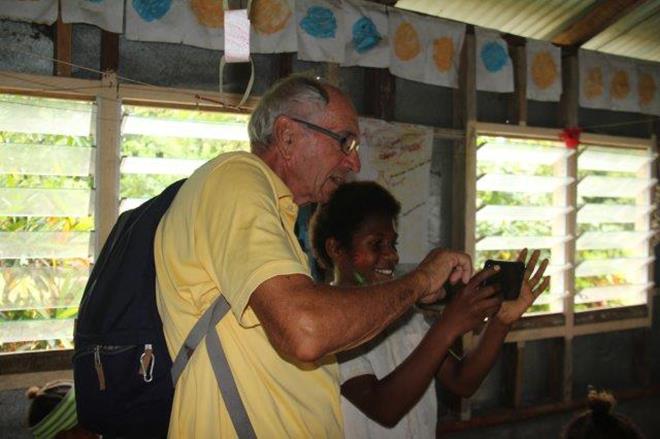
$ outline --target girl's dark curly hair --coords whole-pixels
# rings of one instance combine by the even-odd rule
[[[390,192],[377,183],[368,181],[344,183],[337,189],[326,203],[318,207],[312,218],[310,228],[311,239],[314,255],[324,269],[329,270],[333,268],[333,263],[325,248],[325,243],[328,238],[335,238],[343,248],[351,250],[353,234],[358,230],[367,219],[375,216],[389,218],[396,222],[401,209],[400,203],[394,198]]]
[[[645,437],[632,420],[623,415],[613,413],[613,409],[616,404],[616,400],[611,393],[604,391],[597,391],[591,387],[588,393],[588,403],[589,409],[573,418],[564,428],[561,438],[566,439],[644,439]]]

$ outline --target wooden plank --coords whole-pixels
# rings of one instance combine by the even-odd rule
[[[40,372],[71,368],[72,360],[73,350],[53,350],[38,352],[18,352],[11,355],[0,355],[0,375],[24,373],[25,371]]]
[[[103,30],[101,34],[101,50],[100,69],[102,72],[106,72],[110,71],[115,72],[119,72],[119,34],[114,33]]]
[[[277,69],[278,78],[283,78],[287,77],[292,74],[293,70],[294,53],[282,53],[274,56],[276,61]]]
[[[605,0],[595,2],[585,15],[553,38],[552,43],[565,46],[580,46],[606,29],[620,18],[646,2],[646,0]]]
[[[121,119],[121,101],[118,95],[118,88],[117,77],[115,73],[108,73],[103,76],[104,91],[97,98],[97,106],[98,110],[96,136],[96,154],[95,186],[96,190],[95,205],[95,255],[98,255],[118,216],[119,208],[120,147]]]
[[[72,24],[67,24],[62,21],[61,11],[54,26],[55,33],[54,56],[56,60],[53,67],[55,76],[59,76],[70,77],[72,70],[71,62],[72,60]]]
[[[649,328],[642,328],[634,332],[632,336],[633,340],[633,351],[632,362],[634,374],[637,382],[640,386],[646,387],[651,384],[651,379],[649,355],[649,343],[651,339],[651,332]]]

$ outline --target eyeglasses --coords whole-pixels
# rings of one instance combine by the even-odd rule
[[[325,128],[304,120],[289,116],[287,117],[315,131],[319,132],[328,136],[339,142],[341,151],[348,156],[353,152],[357,152],[360,146],[358,141],[352,134],[340,134]]]

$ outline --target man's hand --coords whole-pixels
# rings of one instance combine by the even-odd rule
[[[502,297],[498,294],[499,288],[497,285],[490,285],[485,287],[481,287],[482,283],[497,272],[500,267],[493,267],[483,270],[476,274],[451,300],[445,308],[443,312],[441,322],[442,320],[455,338],[480,326],[484,321],[486,317],[491,317],[499,310],[502,303]]]
[[[442,287],[444,283],[448,281],[452,284],[456,284],[459,280],[467,284],[472,274],[472,262],[470,256],[464,253],[441,249],[433,249],[425,258],[416,269],[426,280],[427,288],[419,297],[421,303],[431,303],[441,298],[444,293]]]
[[[536,266],[540,255],[540,250],[534,250],[530,259],[526,266],[520,294],[518,298],[514,301],[504,301],[496,317],[505,325],[509,325],[519,319],[522,315],[533,303],[540,294],[549,286],[550,278],[543,275],[549,263],[548,259],[544,259],[536,270]],[[522,249],[518,256],[517,261],[525,262],[527,257],[527,249]]]

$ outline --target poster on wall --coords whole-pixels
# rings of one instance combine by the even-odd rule
[[[295,6],[293,0],[253,0],[250,13],[251,30],[250,39],[251,40],[250,47],[252,53],[272,53],[295,52],[298,50],[296,33]]]
[[[224,49],[224,13],[222,3],[212,0],[132,0],[127,2],[126,15],[126,38],[131,40],[182,43],[203,48],[220,50]]]
[[[356,0],[344,0],[342,6],[347,33],[344,66],[358,66],[380,68],[385,68],[389,66],[389,56],[388,18],[386,7],[378,4]]]
[[[343,63],[345,56],[345,31],[341,2],[337,0],[296,0],[296,13],[298,52],[299,60],[323,62]]]
[[[579,71],[579,102],[580,106],[590,108],[609,109],[609,87],[611,72],[609,63],[606,57],[599,53],[584,50],[580,50],[578,55]]]
[[[431,162],[433,139],[433,128],[414,125],[384,122],[384,120],[360,118],[361,143],[365,145],[365,152],[361,151],[362,167],[357,179],[374,180],[389,190],[401,204],[401,211],[398,230],[400,262],[405,263],[419,263],[429,250],[427,225],[429,208]]]
[[[561,49],[548,42],[528,39],[526,43],[527,75],[527,98],[532,100],[557,102],[560,98],[562,90],[561,63]]]
[[[112,0],[61,0],[61,14],[63,23],[85,23],[94,25],[104,30],[115,33],[123,33],[124,2]]]
[[[637,96],[640,112],[660,116],[660,65],[641,62],[637,64],[637,77],[638,81]]]
[[[499,32],[479,28],[475,28],[476,46],[476,86],[478,90],[497,92],[514,92],[513,68],[512,61],[509,55],[508,46],[505,40],[501,37]]]
[[[58,12],[58,0],[33,0],[29,1],[21,0],[2,0],[0,3],[0,18],[21,21],[51,25],[57,20]]]

